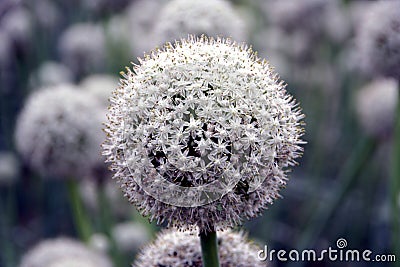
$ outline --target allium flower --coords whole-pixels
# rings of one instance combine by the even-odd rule
[[[99,25],[88,23],[79,23],[81,24],[76,24],[67,29],[60,38],[58,45],[62,60],[71,70],[74,70],[77,75],[81,75],[90,71],[101,69],[104,65],[106,51],[105,50],[105,38],[103,28]]]
[[[166,41],[171,41],[182,38],[186,38],[189,34],[193,34],[199,36],[203,34],[214,37],[222,35],[231,37],[236,40],[244,41],[247,39],[245,21],[234,9],[232,5],[227,0],[194,0],[190,1],[184,0],[172,0],[164,6],[155,25],[154,36],[158,41],[158,45]]]
[[[326,7],[333,1],[317,0],[302,0],[280,1],[267,0],[269,1],[262,1],[264,11],[266,12],[269,21],[276,25],[278,25],[287,32],[293,32],[302,29],[306,32],[312,33],[319,32],[322,26],[319,22],[323,22]]]
[[[111,94],[115,87],[117,87],[118,81],[119,80],[115,77],[110,75],[104,75],[96,74],[98,75],[93,75],[89,76],[83,80],[80,84],[81,87],[88,92],[95,96],[104,106],[108,106],[109,102],[110,101],[108,101],[111,96]]]
[[[0,151],[0,186],[3,185],[7,185],[13,183],[17,179],[19,171],[19,166],[18,161],[16,157],[12,152]]]
[[[64,65],[56,62],[50,61],[46,61],[35,71],[33,75],[30,76],[29,81],[31,87],[36,89],[44,87],[53,86],[64,83],[69,83],[73,81],[73,75],[70,69]]]
[[[356,40],[359,53],[359,57],[363,69],[366,73],[393,77],[399,80],[400,78],[400,1],[386,0],[388,1],[377,1],[370,5],[368,11],[360,22],[359,24],[358,35]]]
[[[118,187],[115,182],[110,179],[105,181],[105,184],[103,184],[105,192],[112,214],[117,217],[127,219],[133,211],[132,206],[122,195]],[[96,180],[92,179],[85,179],[80,182],[80,186],[79,188],[81,197],[84,204],[91,212],[98,212],[100,209],[98,201],[98,184]]]
[[[92,235],[89,240],[89,246],[95,250],[100,252],[102,253],[106,253],[108,252],[110,248],[110,244],[109,240],[107,236],[101,233],[96,233]]]
[[[199,239],[195,232],[183,232],[172,229],[161,232],[153,243],[149,245],[142,250],[133,266],[136,267],[156,267],[160,266],[181,267],[199,267],[203,266]],[[218,233],[218,246],[220,262],[221,267],[229,267],[234,266],[249,267],[268,266],[265,262],[260,261],[257,256],[257,253],[260,249],[255,244],[248,241],[245,235],[241,232],[224,231]]]
[[[38,0],[26,4],[30,5],[30,9],[32,12],[38,25],[42,31],[46,31],[47,35],[49,32],[54,33],[55,30],[59,29],[62,21],[62,15],[57,5],[54,1],[48,0]]]
[[[172,46],[168,44],[161,50],[154,51],[125,75],[120,87],[115,90],[108,116],[107,139],[103,145],[104,151],[126,196],[138,207],[142,214],[159,223],[167,221],[169,225],[184,226],[199,226],[202,230],[239,224],[243,218],[255,217],[279,196],[279,189],[286,184],[285,167],[295,164],[295,159],[301,155],[300,138],[303,131],[300,121],[303,117],[293,98],[286,94],[284,82],[280,81],[267,62],[256,57],[250,49],[227,40],[190,37]]]
[[[12,57],[11,58],[12,48],[12,42],[10,38],[7,33],[2,30],[0,30],[0,40],[2,40],[0,43],[0,69],[2,69],[6,67],[10,61]]]
[[[62,237],[43,241],[34,247],[25,254],[22,259],[19,267],[112,267],[112,263],[106,255],[97,252],[87,247],[81,242],[71,239]]]
[[[134,222],[123,222],[125,223],[120,223],[114,226],[112,233],[114,239],[116,244],[120,251],[128,252],[132,252],[136,251],[149,241],[150,235],[147,229],[143,224]]]
[[[135,57],[139,56],[143,56],[144,52],[149,50],[153,48],[157,43],[152,34],[155,22],[154,18],[158,17],[160,12],[165,4],[168,0],[154,0],[150,1],[146,0],[136,0],[131,3],[128,8],[125,16],[128,24],[127,30],[130,32],[129,37],[130,38],[129,43],[131,47],[132,53]],[[125,20],[120,20],[122,28],[126,27]],[[121,32],[126,37],[126,32]],[[149,14],[153,14],[150,17]]]
[[[0,21],[0,28],[6,33],[7,33],[10,38],[15,46],[24,51],[28,48],[28,43],[29,45],[31,40],[33,29],[33,20],[31,15],[29,11],[23,7],[19,6],[10,10],[4,14]]]
[[[361,124],[367,133],[376,137],[383,137],[389,134],[393,128],[395,117],[395,112],[398,100],[399,83],[394,79],[388,78],[380,78],[368,84],[357,93],[356,98],[356,110]]]
[[[102,118],[99,114],[100,105],[92,95],[76,88],[72,85],[65,84],[40,90],[32,94],[28,100],[18,119],[15,136],[16,144],[18,150],[24,158],[33,168],[46,175],[65,176],[77,176],[88,174],[93,165],[97,163],[101,160],[100,151],[101,135],[100,131]]]

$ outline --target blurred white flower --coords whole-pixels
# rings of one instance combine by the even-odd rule
[[[129,43],[131,47],[132,53],[134,57],[142,57],[145,51],[148,51],[153,48],[157,44],[157,40],[153,39],[152,33],[156,19],[159,15],[161,9],[162,10],[164,4],[168,2],[168,0],[154,0],[150,1],[146,0],[136,0],[131,3],[127,9],[125,15],[128,25],[128,29],[129,30],[122,34],[130,36]],[[125,34],[127,32],[130,34]]]
[[[262,7],[267,16],[268,20],[272,23],[279,26],[286,31],[291,32],[301,29],[302,31],[311,33],[319,32],[322,25],[318,22],[323,22],[324,11],[325,7],[332,1],[318,0],[302,0],[280,1],[266,0],[268,1],[262,1]]]
[[[199,267],[203,266],[202,261],[202,257],[199,238],[197,232],[183,232],[172,229],[160,232],[154,242],[142,249],[136,261],[133,265],[135,267],[176,266],[188,266]],[[248,241],[246,236],[241,232],[235,232],[228,230],[229,231],[218,232],[218,250],[221,267],[237,266],[246,267],[256,267],[267,266],[267,263],[259,260],[256,253],[261,249],[252,242]]]
[[[104,184],[105,188],[105,193],[111,207],[111,211],[116,217],[121,218],[126,218],[130,215],[132,211],[132,207],[126,198],[121,194],[119,189],[115,182],[110,179]],[[98,201],[98,184],[95,180],[91,179],[85,179],[80,182],[80,193],[85,206],[93,212],[99,212]]]
[[[198,226],[202,229],[230,227],[240,223],[245,218],[255,217],[278,197],[280,188],[286,184],[286,168],[295,164],[295,159],[301,155],[302,115],[295,101],[286,92],[284,82],[279,80],[268,63],[257,58],[251,49],[228,40],[191,37],[172,46],[168,44],[161,50],[154,51],[125,74],[120,86],[113,93],[108,115],[107,140],[103,145],[104,153],[115,172],[114,176],[130,201],[138,207],[142,214],[159,223],[167,221],[169,225],[184,227]]]
[[[31,13],[25,8],[21,6],[17,6],[6,12],[0,21],[0,29],[6,33],[12,41],[14,45],[20,49],[24,50],[28,49],[31,43],[31,39],[33,34],[33,21]]]
[[[188,34],[199,36],[203,34],[212,37],[222,36],[223,37],[230,37],[237,41],[246,41],[247,37],[245,21],[234,8],[229,1],[223,0],[172,0],[165,5],[161,11],[155,25],[154,34],[153,38],[157,40],[157,44],[160,45],[168,41],[172,42],[183,38],[187,38]]]
[[[42,241],[32,248],[26,253],[23,256],[19,267],[111,267],[113,266],[109,258],[104,254],[95,251],[86,246],[82,243],[69,238],[59,237],[61,238],[50,239]]]
[[[398,102],[399,86],[398,82],[394,79],[388,78],[379,78],[368,84],[358,91],[356,97],[356,109],[359,120],[364,130],[369,134],[376,137],[384,137],[391,133],[394,125],[396,107]]]
[[[367,11],[361,20],[359,21],[356,41],[357,45],[356,49],[359,55],[359,60],[362,70],[368,74],[372,74],[378,76],[386,76],[393,77],[400,81],[400,1],[392,0],[385,1],[376,1],[368,7]]]
[[[101,161],[100,150],[100,144],[103,138],[101,130],[101,121],[104,117],[100,115],[100,103],[90,94],[78,89],[72,85],[66,84],[62,84],[53,87],[49,87],[35,92],[30,96],[18,118],[15,136],[16,145],[18,150],[31,167],[45,175],[81,178],[80,175],[85,175],[90,173],[92,168]]]
[[[62,15],[57,5],[54,1],[46,0],[35,0],[30,3],[30,11],[31,9],[35,20],[37,23],[41,31],[45,31],[48,35],[49,31],[53,32],[59,29],[62,21]]]
[[[3,71],[6,71],[12,59],[12,51],[13,53],[12,46],[12,42],[10,38],[7,33],[0,29],[0,41],[1,39],[0,46],[0,71],[1,69],[0,79],[3,79]]]
[[[18,160],[14,154],[12,152],[0,151],[0,185],[6,185],[11,184],[17,180],[19,172],[19,164]]]
[[[112,235],[114,239],[119,250],[126,252],[130,252],[132,253],[139,250],[142,246],[150,240],[150,235],[147,228],[143,224],[135,222],[126,222],[115,225],[112,231]]]
[[[103,234],[99,233],[96,233],[92,235],[89,240],[89,246],[95,250],[105,254],[109,251],[110,246],[108,237]]]
[[[80,23],[71,26],[63,33],[59,40],[58,46],[63,63],[69,67],[77,76],[82,76],[89,72],[101,70],[105,68],[106,50],[105,36],[103,28],[99,25],[90,23]]]
[[[69,83],[73,82],[73,75],[70,69],[64,65],[60,63],[51,61],[46,61],[40,65],[38,69],[31,75],[29,79],[29,83],[30,87],[36,89],[45,87],[54,86],[64,83]]]
[[[90,93],[96,97],[105,107],[109,105],[109,99],[112,95],[112,91],[118,86],[118,78],[114,76],[110,75],[101,74],[92,75],[87,77],[80,83],[80,87],[84,90]]]

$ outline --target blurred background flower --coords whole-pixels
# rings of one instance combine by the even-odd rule
[[[104,121],[110,92],[118,86],[119,72],[146,52],[168,41],[191,34],[219,35],[250,43],[261,58],[266,58],[287,83],[287,89],[301,105],[306,116],[305,154],[291,174],[291,182],[279,193],[284,197],[258,218],[244,224],[249,236],[272,249],[314,248],[325,249],[341,237],[345,238],[351,248],[369,249],[375,253],[399,253],[393,244],[400,242],[399,221],[400,178],[394,176],[400,157],[392,157],[400,147],[396,130],[400,60],[400,9],[398,0],[363,1],[359,0],[214,0],[202,1],[158,0],[0,0],[0,267],[14,267],[25,262],[25,254],[41,242],[63,236],[80,240],[79,248],[85,251],[87,245],[107,256],[114,266],[127,266],[134,262],[139,245],[154,238],[159,228],[140,216],[120,192],[120,185],[113,180],[99,153],[101,142],[106,138],[96,121]],[[41,94],[52,94],[65,85],[74,88],[73,93],[42,101],[32,108],[30,103]],[[343,263],[323,262],[274,262],[273,266],[343,266]],[[85,258],[77,264],[78,257],[39,266],[90,265],[91,259]],[[48,123],[65,126],[55,127],[62,143],[54,143],[54,133]],[[74,173],[76,186],[59,177]],[[55,179],[43,179],[47,171],[56,170],[52,175]],[[41,151],[41,158],[27,155],[33,151]],[[78,132],[88,134],[88,140],[78,138]],[[369,266],[363,262],[352,262],[350,266]],[[60,118],[67,118],[74,113],[71,125]],[[25,124],[25,134],[18,133],[21,124]],[[88,174],[80,175],[82,169],[92,169]],[[79,110],[72,102],[88,107]],[[379,266],[392,266],[386,262],[381,262]]]

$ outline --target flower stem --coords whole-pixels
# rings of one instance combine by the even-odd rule
[[[114,224],[113,218],[111,212],[110,204],[105,191],[105,183],[98,183],[98,206],[100,213],[101,229],[103,233],[107,236],[110,242],[110,253],[116,267],[117,266],[124,266],[123,262],[124,260],[122,256],[119,252],[113,235],[112,234],[112,228]]]
[[[200,232],[201,247],[202,253],[203,266],[206,267],[220,267],[219,261],[218,250],[217,239],[217,235],[215,230],[212,231]]]
[[[73,213],[75,226],[81,239],[87,243],[89,239],[91,234],[91,225],[88,217],[84,210],[82,201],[80,196],[77,182],[72,179],[67,180],[67,184],[69,195],[71,208]]]

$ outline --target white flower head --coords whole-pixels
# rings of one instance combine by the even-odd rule
[[[104,106],[108,106],[109,102],[108,100],[111,96],[112,91],[114,90],[118,83],[118,78],[115,77],[110,75],[100,74],[96,74],[87,77],[80,83],[80,87],[84,90],[94,95]]]
[[[135,57],[139,56],[143,56],[144,52],[149,50],[153,48],[157,43],[152,34],[154,26],[156,22],[155,18],[158,17],[165,4],[169,0],[154,0],[150,1],[146,0],[136,0],[131,3],[128,7],[124,18],[120,22],[121,27],[126,29],[130,34],[128,34],[129,38],[129,43],[132,53]],[[124,35],[126,39],[126,32],[121,32],[120,35]],[[150,17],[149,14],[153,14]],[[118,21],[115,22],[118,24]]]
[[[70,69],[66,66],[60,63],[51,61],[46,61],[30,76],[29,81],[31,87],[36,89],[44,87],[53,86],[60,84],[67,83],[71,83],[73,80],[73,75]]]
[[[136,267],[154,267],[163,266],[180,267],[184,266],[199,267],[203,266],[201,253],[200,242],[196,232],[186,231],[184,232],[174,229],[166,230],[159,233],[155,241],[151,244],[147,246],[142,250],[133,266]],[[234,232],[229,230],[218,232],[218,250],[221,267],[239,266],[246,267],[256,267],[267,266],[266,262],[260,261],[257,256],[257,252],[261,249],[247,239],[246,235],[241,232]]]
[[[100,252],[101,253],[106,253],[109,251],[110,247],[110,243],[109,239],[105,234],[99,233],[94,233],[90,238],[88,244],[89,242],[89,246],[95,250]]]
[[[128,252],[132,252],[136,251],[140,248],[146,243],[150,240],[150,235],[147,229],[143,224],[135,222],[123,222],[125,223],[120,223],[114,226],[112,230],[112,234],[117,246],[121,251]]]
[[[108,114],[107,139],[103,146],[104,152],[118,181],[129,200],[136,205],[143,214],[160,223],[164,221],[179,227],[198,226],[203,229],[232,226],[240,223],[243,218],[255,217],[278,197],[280,188],[286,184],[285,168],[295,164],[295,159],[301,155],[302,115],[294,100],[286,92],[285,87],[266,61],[262,61],[245,45],[239,45],[227,39],[209,39],[204,36],[200,38],[190,37],[172,45],[167,43],[165,47],[148,55],[124,75],[119,87],[114,92]]]
[[[127,218],[132,212],[132,207],[125,197],[122,196],[118,187],[115,182],[108,178],[102,186],[104,186],[105,193],[111,209],[113,215],[119,218]],[[80,180],[79,189],[84,204],[91,212],[95,213],[100,211],[98,200],[99,195],[98,185],[97,181],[93,179],[85,179],[81,181]]]
[[[266,0],[268,1],[262,1],[263,6],[262,6],[268,17],[268,20],[274,24],[279,26],[286,31],[291,32],[299,30],[310,33],[320,32],[323,25],[318,22],[323,22],[323,20],[326,9],[330,2],[333,2],[337,0],[330,1],[320,0],[303,0],[281,1]]]
[[[76,74],[82,75],[82,73],[90,72],[90,71],[102,69],[103,68],[106,55],[106,45],[104,31],[100,25],[89,23],[78,23],[67,29],[62,35],[59,40],[58,46],[63,63],[67,65],[70,69],[75,71]]]
[[[366,13],[360,21],[356,40],[359,57],[362,66],[362,70],[368,74],[373,74],[377,76],[389,76],[400,80],[400,2],[398,1],[389,0],[385,1],[376,1],[369,5]]]
[[[101,162],[100,147],[102,137],[101,130],[101,121],[103,117],[99,115],[100,105],[94,97],[90,94],[78,89],[72,85],[66,84],[62,84],[54,87],[50,87],[34,92],[27,101],[18,119],[15,136],[17,149],[30,166],[44,175],[50,175],[60,177],[67,177],[72,176],[78,178],[82,175],[90,174],[91,168]]]
[[[17,157],[11,152],[4,151],[0,151],[0,186],[3,185],[7,185],[11,184],[17,180],[19,172],[19,163]]]
[[[182,38],[186,38],[190,34],[199,36],[203,34],[214,37],[221,36],[229,36],[236,40],[245,41],[247,38],[245,21],[234,8],[229,1],[223,0],[172,0],[164,6],[160,13],[159,18],[156,22],[154,32],[154,36],[158,41],[158,45],[166,41],[171,41]]]
[[[61,237],[60,238],[50,239],[42,241],[31,249],[23,256],[19,267],[112,267],[112,264],[109,258],[104,254],[94,251],[80,242],[69,238]]]
[[[4,32],[8,34],[14,45],[24,50],[28,48],[32,40],[33,28],[33,19],[31,14],[24,6],[17,6],[13,8],[4,14],[0,21],[0,27]]]
[[[398,102],[399,84],[395,79],[389,78],[380,78],[371,82],[358,91],[356,97],[356,110],[361,125],[367,133],[375,137],[386,137],[392,130],[394,125],[397,102]]]
[[[8,66],[12,59],[12,51],[13,53],[12,46],[12,41],[10,37],[5,31],[0,29],[0,40],[2,40],[0,43],[0,68],[3,72],[3,67],[5,70],[7,66]]]

